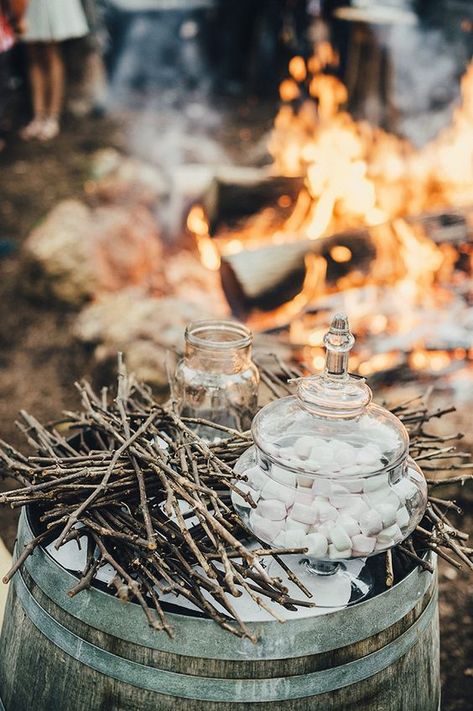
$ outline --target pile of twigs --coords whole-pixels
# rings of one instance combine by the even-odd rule
[[[71,596],[90,586],[102,566],[109,562],[116,572],[111,584],[122,599],[135,599],[142,607],[151,626],[173,634],[162,607],[162,595],[183,596],[223,627],[236,635],[256,641],[253,634],[238,614],[231,600],[244,592],[278,620],[277,606],[266,604],[271,600],[290,610],[313,605],[307,590],[285,563],[282,555],[296,551],[269,550],[262,545],[254,550],[244,544],[249,535],[232,509],[230,498],[232,488],[245,497],[234,480],[233,463],[251,443],[251,435],[214,424],[222,438],[209,445],[192,430],[193,426],[211,424],[178,416],[174,403],[159,404],[148,387],[133,380],[119,359],[118,391],[113,399],[105,388],[99,396],[86,381],[78,384],[82,408],[77,412],[65,412],[63,419],[45,427],[25,411],[19,424],[35,454],[27,457],[0,440],[0,474],[15,478],[22,487],[0,494],[0,503],[16,507],[34,503],[43,530],[20,553],[4,581],[8,581],[39,544],[54,540],[57,549],[69,540],[87,537],[87,561],[80,580],[70,592]],[[463,482],[470,475],[456,476],[451,480],[429,480],[431,494],[426,516],[413,538],[398,547],[399,553],[427,569],[431,566],[421,555],[430,547],[458,568],[465,564],[473,569],[472,550],[463,545],[467,536],[448,522],[447,515],[456,505],[432,495],[433,488],[444,483]],[[421,404],[410,402],[393,409],[410,430],[413,456],[429,471],[466,467],[450,441],[459,436],[435,437],[424,428],[433,417],[441,417],[450,410],[430,412]],[[275,359],[274,367],[261,367],[262,381],[271,397],[287,394],[291,388],[286,381],[301,374]],[[293,599],[281,579],[269,576],[261,559],[269,555],[275,557],[289,579],[301,590],[301,599]],[[394,584],[391,554],[386,555],[387,585]]]

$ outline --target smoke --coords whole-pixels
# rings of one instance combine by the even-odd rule
[[[410,26],[394,25],[389,30],[385,40],[389,51],[393,77],[391,91],[394,112],[398,115],[397,132],[405,136],[419,147],[433,139],[439,131],[450,122],[453,109],[458,100],[460,92],[459,80],[465,69],[468,59],[465,44],[462,37],[457,35],[447,36],[443,30],[419,25]]]
[[[188,200],[189,191],[202,189],[200,185],[189,185],[192,181],[183,175],[182,166],[221,165],[229,162],[225,151],[215,137],[221,128],[222,116],[212,103],[214,73],[207,53],[209,25],[207,10],[193,8],[186,10],[137,13],[128,13],[122,39],[118,45],[112,66],[107,108],[111,112],[124,114],[128,125],[128,149],[135,157],[155,165],[161,172],[169,187],[169,202],[160,206],[160,222],[168,232],[179,228],[179,220],[175,213],[182,201],[176,193],[184,189]],[[208,173],[203,177],[208,181]]]

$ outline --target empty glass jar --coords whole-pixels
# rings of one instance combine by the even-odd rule
[[[185,330],[185,354],[177,366],[175,373],[174,392],[181,414],[189,417],[203,419],[240,430],[249,429],[257,404],[259,377],[258,369],[251,360],[252,334],[244,325],[235,322],[222,320],[209,320],[191,323]],[[222,436],[222,432],[196,423],[192,424],[200,435],[210,440]]]
[[[234,506],[243,520],[259,539],[276,547],[306,549],[305,564],[311,566],[310,572],[328,574],[336,572],[342,560],[372,556],[387,550],[407,537],[422,518],[427,502],[427,486],[421,470],[408,455],[409,436],[401,421],[385,409],[371,402],[372,394],[365,381],[348,374],[348,357],[354,341],[345,315],[336,315],[324,340],[327,352],[325,369],[322,375],[303,378],[298,382],[297,395],[280,399],[264,407],[254,418],[252,429],[254,444],[238,461],[235,472],[247,476],[247,483],[237,483],[244,496],[232,493]],[[366,595],[367,585],[360,587],[359,597]],[[257,506],[252,508],[248,494]]]

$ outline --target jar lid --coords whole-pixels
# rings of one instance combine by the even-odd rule
[[[407,432],[401,421],[386,409],[372,403],[372,393],[364,379],[351,375],[348,371],[349,354],[354,343],[346,314],[336,314],[324,339],[326,358],[325,369],[321,374],[298,379],[297,395],[277,400],[262,408],[253,420],[252,433],[257,449],[282,467],[315,476],[352,477],[368,476],[394,467],[407,457],[409,440]]]

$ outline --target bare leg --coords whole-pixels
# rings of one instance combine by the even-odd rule
[[[50,85],[49,104],[47,114],[51,117],[59,119],[62,108],[64,92],[64,66],[61,49],[58,43],[52,42],[47,45],[47,58],[48,64]]]
[[[50,140],[58,135],[59,131],[59,120],[62,107],[64,91],[64,66],[60,47],[56,42],[52,42],[45,45],[45,51],[47,66],[47,71],[49,82],[49,92],[46,113],[46,117],[39,138],[45,141]]]
[[[23,130],[21,134],[23,138],[29,139],[35,137],[39,134],[46,110],[46,79],[44,63],[44,57],[40,43],[30,43],[28,47],[29,75],[33,109],[33,120]]]

